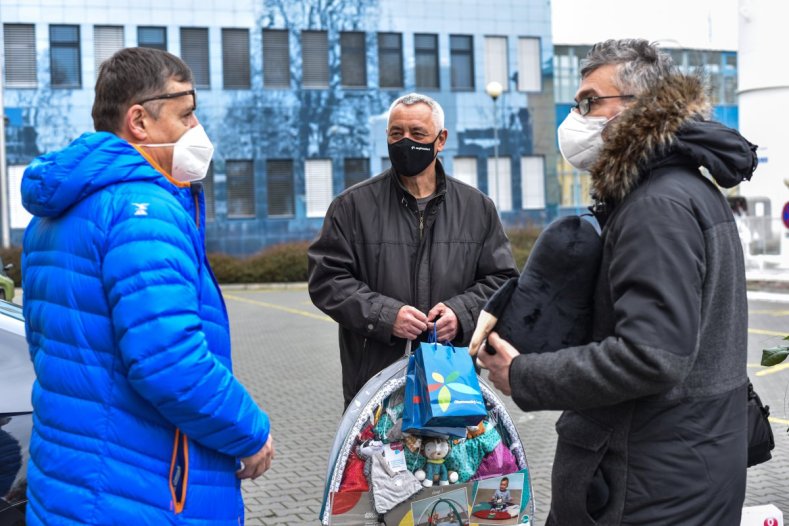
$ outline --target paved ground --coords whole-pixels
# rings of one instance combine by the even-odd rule
[[[253,290],[226,289],[226,298],[231,319],[236,373],[272,418],[276,457],[273,467],[262,479],[244,484],[248,525],[289,525],[316,524],[325,480],[327,455],[342,411],[336,325],[313,307],[303,286],[296,287]],[[789,437],[786,432],[789,422],[787,391],[789,387],[789,367],[765,369],[758,366],[762,347],[778,345],[779,335],[789,332],[789,303],[753,299],[750,303],[749,372],[761,396],[772,408],[777,445],[772,461],[749,470],[746,505],[773,503],[789,515]],[[556,437],[553,425],[559,413],[549,412],[524,414],[510,404],[524,443],[533,476],[538,509],[536,524],[543,524],[550,501],[550,473]]]

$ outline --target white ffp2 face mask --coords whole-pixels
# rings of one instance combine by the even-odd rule
[[[596,161],[603,144],[602,131],[611,119],[604,117],[585,117],[572,110],[558,128],[558,139],[560,151],[564,158],[574,167],[580,170],[588,171]]]
[[[180,182],[188,183],[204,179],[207,173],[214,150],[214,148],[203,127],[199,124],[183,134],[175,143],[151,144],[142,145],[146,147],[160,147],[173,146],[172,177]]]

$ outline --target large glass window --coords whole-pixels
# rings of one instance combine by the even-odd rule
[[[333,196],[332,179],[332,164],[330,159],[309,159],[305,161],[305,177],[306,211],[307,217],[324,217],[331,202]]]
[[[289,32],[286,30],[279,30],[263,29],[263,76],[264,86],[270,88],[290,88],[290,64],[289,41]]]
[[[477,158],[475,157],[455,157],[453,161],[453,171],[452,175],[459,180],[476,188],[478,187]]]
[[[485,37],[485,78],[486,86],[489,82],[498,81],[506,92],[509,88],[509,79],[507,61],[508,63],[507,44],[507,38],[498,36]]]
[[[348,158],[344,160],[344,181],[345,189],[367,179],[370,175],[370,166],[369,159],[365,158]]]
[[[527,209],[540,209],[545,208],[545,191],[544,182],[545,178],[544,163],[544,158],[541,156],[526,156],[521,158],[521,179],[522,201],[522,208]]]
[[[228,218],[254,218],[256,214],[255,197],[255,189],[253,163],[251,160],[227,160],[225,164],[226,172],[227,196]]]
[[[116,52],[124,47],[124,28],[121,26],[94,26],[94,53],[96,73],[98,75],[99,68],[102,62],[109,58]]]
[[[80,35],[79,26],[75,25],[50,25],[50,53],[51,83],[52,87],[73,88],[81,87]]]
[[[138,46],[158,49],[166,51],[167,47],[166,37],[167,37],[166,27],[139,26],[138,29]]]
[[[180,28],[181,46],[181,57],[190,68],[193,74],[194,84],[196,88],[210,88],[209,49],[208,28]]]
[[[541,75],[541,63],[540,42],[540,38],[531,38],[521,37],[518,41],[518,81],[517,88],[519,91],[534,92],[538,92],[542,90]]]
[[[573,101],[577,90],[580,84],[580,61],[588,54],[589,46],[556,46],[554,49],[554,95],[557,103],[569,103]]]
[[[5,58],[4,77],[5,87],[21,88],[36,87],[37,82],[35,38],[35,27],[31,24],[3,24]]]
[[[450,35],[451,75],[451,87],[455,90],[474,90],[473,36],[466,35]]]
[[[439,89],[439,80],[438,37],[434,34],[414,34],[415,50],[415,79],[417,88]]]
[[[225,88],[230,88],[245,89],[250,88],[250,65],[249,30],[244,28],[222,28],[223,62],[223,82]]]
[[[290,160],[270,160],[266,162],[267,180],[268,217],[293,217],[294,211],[293,162]]]
[[[379,82],[381,88],[398,88],[403,87],[403,68],[402,45],[402,37],[400,33],[378,33]]]
[[[302,31],[302,51],[303,85],[306,88],[328,88],[329,82],[328,53],[328,36],[326,31]]]
[[[493,201],[500,212],[512,210],[511,160],[509,157],[491,157],[487,159],[488,179],[488,195]]]
[[[367,83],[366,64],[366,50],[365,33],[361,32],[343,32],[340,34],[341,54],[341,71],[342,85],[349,87],[366,87]]]

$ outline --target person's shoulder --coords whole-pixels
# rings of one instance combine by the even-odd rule
[[[446,184],[447,194],[451,195],[453,194],[457,196],[462,202],[469,203],[476,199],[482,206],[496,208],[491,198],[490,197],[477,188],[448,174],[446,176]]]
[[[174,193],[151,181],[131,181],[124,183],[118,184],[108,189],[110,196],[113,213],[113,222],[117,223],[131,218],[138,219],[159,220],[177,224],[192,222],[191,217]]]
[[[388,170],[382,173],[359,182],[347,188],[335,197],[332,204],[336,206],[343,204],[373,204],[379,201],[388,189],[391,188],[391,178]]]

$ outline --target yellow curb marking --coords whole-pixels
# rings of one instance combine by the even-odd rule
[[[789,368],[789,363],[782,363],[777,365],[767,367],[763,370],[756,373],[755,372],[756,376],[763,376],[773,374],[784,370]]]
[[[785,330],[784,332],[778,331],[772,331],[765,329],[747,329],[752,334],[760,334],[764,336],[778,336],[783,337],[787,335]]]
[[[224,298],[236,301],[247,303],[278,310],[310,318],[333,323],[334,321],[327,316],[321,314],[321,315],[302,310],[285,307],[272,303],[249,299],[234,295],[235,294],[224,294]]]
[[[753,334],[784,337],[787,336],[786,332],[775,331],[771,330],[749,328],[748,331],[749,333]]]
[[[785,419],[782,419],[774,417],[768,417],[768,420],[772,423],[785,425],[789,425],[789,420]]]
[[[754,314],[772,316],[778,317],[785,316],[789,316],[789,310],[753,310],[748,312],[750,314]]]

